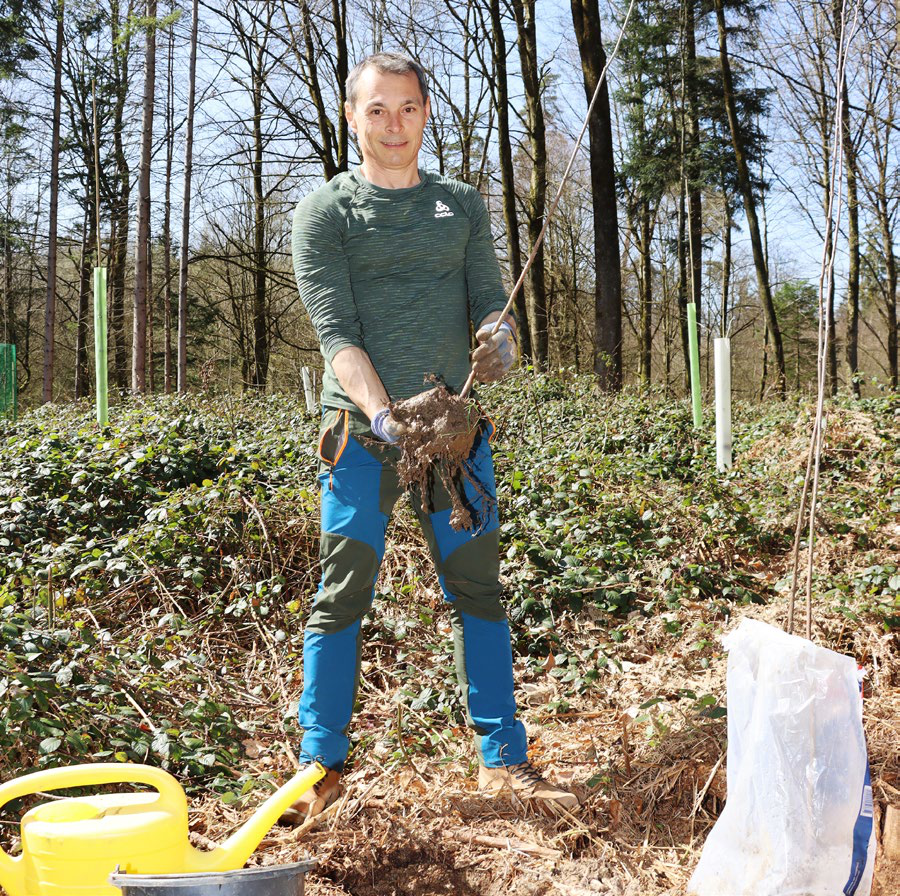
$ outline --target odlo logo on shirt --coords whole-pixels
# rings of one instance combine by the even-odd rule
[[[452,216],[455,214],[449,209],[449,207],[440,201],[436,201],[436,205],[434,218],[440,218]]]

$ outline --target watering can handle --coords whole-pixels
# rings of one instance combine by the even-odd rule
[[[186,806],[186,796],[176,779],[163,770],[147,765],[124,763],[99,763],[49,769],[22,776],[6,782],[0,786],[0,809],[12,800],[38,792],[75,787],[122,783],[145,784],[155,788],[164,801],[182,801]]]

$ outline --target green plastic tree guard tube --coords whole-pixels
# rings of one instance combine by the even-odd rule
[[[102,427],[108,426],[108,371],[107,348],[107,282],[107,272],[105,267],[94,267],[94,319],[95,343],[96,399],[98,424]]]
[[[16,348],[15,344],[0,344],[0,416],[8,416],[15,422],[17,418],[17,380],[16,373],[17,369]]]
[[[702,424],[702,414],[698,336],[696,309],[695,303],[691,302],[687,306],[688,335],[689,345],[693,422],[694,428],[699,428]]]

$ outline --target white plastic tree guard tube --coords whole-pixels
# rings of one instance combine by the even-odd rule
[[[309,414],[314,415],[317,413],[317,407],[315,387],[316,383],[315,371],[305,366],[302,369],[302,377],[307,410]]]
[[[731,385],[731,366],[730,339],[724,337],[714,339],[715,389],[716,436],[716,461],[718,471],[730,469],[732,465]]]

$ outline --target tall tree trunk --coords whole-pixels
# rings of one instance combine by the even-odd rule
[[[113,344],[113,376],[117,388],[122,394],[129,389],[128,364],[129,346],[125,323],[125,301],[126,277],[128,262],[128,246],[130,223],[130,170],[126,160],[123,169],[120,169],[120,189],[116,204],[116,210],[113,226],[115,233],[114,249],[111,259],[111,288],[109,312],[110,326]],[[122,159],[126,159],[123,152]]]
[[[886,286],[884,298],[884,311],[887,328],[887,362],[891,388],[896,392],[900,386],[898,378],[898,335],[897,302],[898,275],[893,234],[887,204],[887,187],[883,177],[878,206],[878,217],[886,269]]]
[[[198,26],[198,0],[193,0],[189,72],[187,120],[186,125],[182,223],[179,274],[177,387],[179,392],[186,392],[187,360],[187,297],[192,167],[193,134]]]
[[[534,251],[543,223],[546,210],[547,168],[546,134],[536,40],[535,0],[512,0],[518,35],[518,44],[525,98],[530,155],[532,164],[527,211],[527,223],[530,251]],[[530,300],[529,320],[534,364],[538,369],[546,369],[549,343],[546,295],[544,250],[542,245],[537,252],[529,272]]]
[[[678,321],[682,347],[683,365],[682,386],[685,394],[690,394],[690,364],[689,341],[687,322],[687,310],[689,290],[688,279],[688,250],[686,197],[683,189],[679,185],[677,250],[678,256],[679,275],[678,294]]]
[[[571,305],[572,309],[571,320],[571,331],[568,337],[570,339],[573,352],[573,365],[576,372],[580,372],[580,345],[581,325],[580,312],[578,300],[580,283],[579,278],[578,251],[578,240],[574,227],[569,227],[569,234],[568,245],[570,264],[572,273],[571,292]]]
[[[695,185],[689,185],[688,196],[688,223],[691,281],[691,299],[695,304],[698,322],[699,323],[702,317],[702,204],[701,192]]]
[[[501,15],[500,0],[490,0],[490,8],[494,77],[492,81],[494,101],[498,119],[498,146],[504,218],[510,276],[513,284],[517,283],[522,273],[522,261],[509,121],[509,94],[507,68],[507,48]],[[518,322],[518,331],[520,351],[524,358],[532,358],[531,334],[524,291],[520,289],[514,301],[515,312]]]
[[[744,202],[744,207],[750,235],[758,288],[773,346],[777,368],[777,394],[783,398],[786,393],[785,362],[783,344],[774,306],[756,211],[756,206],[737,115],[732,74],[728,52],[723,0],[714,0],[717,22],[723,93],[736,162],[738,179]]]
[[[262,100],[262,83],[263,47],[257,51],[256,66],[252,74],[253,82],[253,163],[252,167],[254,194],[254,264],[253,268],[254,290],[253,312],[254,330],[254,364],[252,384],[261,391],[265,391],[269,359],[268,325],[266,299],[267,264],[265,233],[265,202],[263,180]]]
[[[837,361],[835,315],[835,284],[833,276],[827,279],[827,293],[823,296],[825,313],[828,321],[828,335],[829,341],[826,362],[827,384],[830,394],[834,395],[837,391]],[[825,217],[829,216],[830,208],[829,173],[831,164],[830,159],[829,136],[826,132],[823,136],[823,144],[825,151],[826,162],[823,169],[823,205]],[[834,239],[834,234],[830,222],[826,222],[824,254],[826,258],[831,256]]]
[[[4,275],[3,288],[5,303],[5,318],[6,326],[5,341],[11,344],[18,344],[18,331],[16,315],[15,298],[12,281],[13,249],[10,239],[9,224],[12,218],[12,190],[8,190],[6,200],[6,223],[3,241],[3,259]],[[7,167],[7,184],[11,178],[10,163]]]
[[[53,397],[55,342],[57,261],[57,227],[59,184],[60,126],[61,118],[61,85],[64,30],[64,0],[59,0],[56,11],[56,45],[54,63],[54,97],[51,148],[51,159],[47,280],[44,334],[44,351],[42,397],[43,402],[51,402]]]
[[[613,391],[622,387],[622,304],[621,267],[618,227],[618,212],[615,183],[614,157],[608,84],[605,79],[589,121],[590,162],[594,234],[595,280],[595,326],[594,371],[601,389]],[[601,22],[597,0],[571,0],[573,24],[579,47],[585,93],[589,103],[593,96],[607,59],[602,43]]]
[[[308,2],[301,0],[297,4],[300,17],[303,46],[299,46],[289,21],[288,25],[293,50],[300,65],[316,112],[318,139],[313,141],[315,150],[321,161],[325,180],[329,180],[339,173],[346,170],[348,165],[348,126],[343,111],[346,98],[346,81],[349,70],[349,59],[347,45],[346,0],[331,0],[330,8],[333,39],[334,67],[338,89],[337,133],[332,120],[334,110],[331,102],[324,96],[321,85],[320,74],[323,64],[318,9],[311,10]],[[373,15],[373,26],[377,24],[377,18]]]
[[[860,398],[858,358],[859,310],[860,300],[860,246],[858,192],[858,163],[855,146],[850,127],[850,105],[846,79],[842,86],[842,139],[846,168],[848,216],[848,266],[846,356],[848,386],[855,397]]]
[[[131,30],[121,34],[119,17],[120,7],[119,0],[111,0],[110,15],[114,51],[112,55],[114,85],[116,93],[113,111],[113,134],[118,192],[113,213],[109,280],[110,288],[109,319],[113,345],[113,375],[116,386],[120,393],[126,392],[129,386],[128,365],[129,347],[125,324],[125,296],[130,218],[131,171],[123,140],[125,105],[128,97]],[[133,9],[133,0],[129,0],[126,20],[130,19]]]
[[[164,390],[167,395],[172,392],[173,378],[171,292],[171,185],[174,143],[174,29],[169,29],[167,65],[166,136],[166,168],[164,196],[163,238],[164,340]]]
[[[331,125],[330,111],[324,98],[320,84],[318,68],[319,55],[314,40],[314,25],[309,5],[305,0],[298,3],[303,34],[305,57],[311,95],[316,109],[319,131],[322,141],[321,157],[323,165],[323,173],[326,181],[331,179],[340,171],[333,144],[333,131]],[[344,119],[343,114],[339,118]]]
[[[346,99],[346,82],[349,72],[349,57],[347,43],[347,15],[346,0],[332,0],[331,6],[334,35],[335,67],[338,91],[338,123],[337,170],[346,171],[348,166],[349,127],[346,118],[342,113]]]
[[[21,388],[27,387],[31,380],[31,353],[32,325],[34,312],[35,296],[34,284],[36,271],[35,266],[35,259],[37,255],[38,238],[42,221],[42,204],[45,191],[43,179],[39,173],[36,184],[37,196],[30,242],[31,249],[28,262],[28,274],[26,292],[27,299],[26,303],[24,341],[21,352],[17,352],[17,358],[20,353],[25,374],[25,382]]]
[[[75,361],[76,359],[74,397],[78,399],[86,397],[89,393],[89,378],[87,344],[89,307],[92,266],[92,247],[96,239],[95,217],[92,213],[93,202],[86,198],[79,269],[79,284],[76,331]]]
[[[639,357],[639,367],[638,376],[641,386],[646,389],[651,385],[652,331],[652,303],[653,299],[652,280],[652,260],[651,253],[652,223],[649,202],[642,200],[639,214],[640,218],[640,237],[641,267],[640,286]]]
[[[700,152],[700,129],[695,86],[696,80],[696,48],[694,0],[685,0],[685,27],[684,44],[686,79],[685,89],[687,112],[686,126],[687,154],[688,232],[689,236],[691,301],[695,303],[698,325],[701,319],[702,277],[702,199],[700,182],[701,177],[697,169]]]
[[[467,19],[463,37],[463,49],[461,63],[462,68],[461,77],[463,89],[463,110],[459,127],[459,140],[460,160],[459,179],[468,184],[472,184],[472,136],[474,132],[474,128],[471,118],[471,89],[469,56],[471,52],[470,43],[470,24],[469,17],[471,10],[471,0],[468,1],[466,11]]]
[[[672,325],[672,316],[671,312],[672,304],[671,292],[669,286],[669,280],[666,274],[666,266],[664,261],[663,268],[663,298],[664,304],[662,309],[663,319],[663,353],[664,375],[664,393],[667,398],[670,394],[672,355],[672,343],[674,339],[674,329]]]
[[[145,73],[143,103],[143,111],[136,247],[132,363],[132,390],[142,394],[146,388],[147,322],[147,257],[150,221],[150,183],[154,102],[157,0],[147,0],[146,10],[147,22],[145,57]]]
[[[887,340],[887,357],[891,388],[896,392],[900,386],[898,371],[897,292],[898,284],[897,258],[888,204],[889,193],[886,178],[890,169],[886,166],[879,165],[879,177],[880,185],[878,205],[878,216],[887,273],[887,293],[885,297],[885,312],[888,329]],[[900,46],[900,0],[896,0],[897,15],[896,20],[896,46]],[[893,122],[893,112],[891,116]]]
[[[724,211],[722,269],[722,279],[720,313],[720,337],[727,337],[728,331],[729,298],[730,288],[732,236],[731,232],[732,226],[732,211],[731,204],[723,187]]]
[[[822,164],[821,179],[823,214],[826,221],[824,254],[826,258],[831,256],[834,240],[834,234],[830,218],[832,200],[830,186],[830,177],[832,165],[831,142],[834,119],[829,104],[829,93],[825,78],[826,66],[823,58],[817,68],[818,86],[817,92],[819,136],[821,142]],[[827,385],[831,395],[836,395],[838,386],[837,373],[837,356],[835,310],[835,284],[833,276],[828,279],[827,293],[824,297],[825,313],[828,323],[828,343],[826,363]],[[828,49],[823,46],[822,53]]]
[[[147,341],[148,348],[147,357],[148,376],[147,378],[150,395],[156,391],[155,365],[155,355],[154,324],[156,300],[153,272],[153,244],[149,241],[147,249]]]
[[[835,311],[835,298],[836,288],[833,276],[828,279],[827,293],[825,297],[826,309],[826,315],[828,322],[828,346],[826,362],[826,371],[827,389],[831,395],[836,395],[838,387],[838,374]],[[830,256],[834,239],[834,233],[827,227],[825,255]]]

